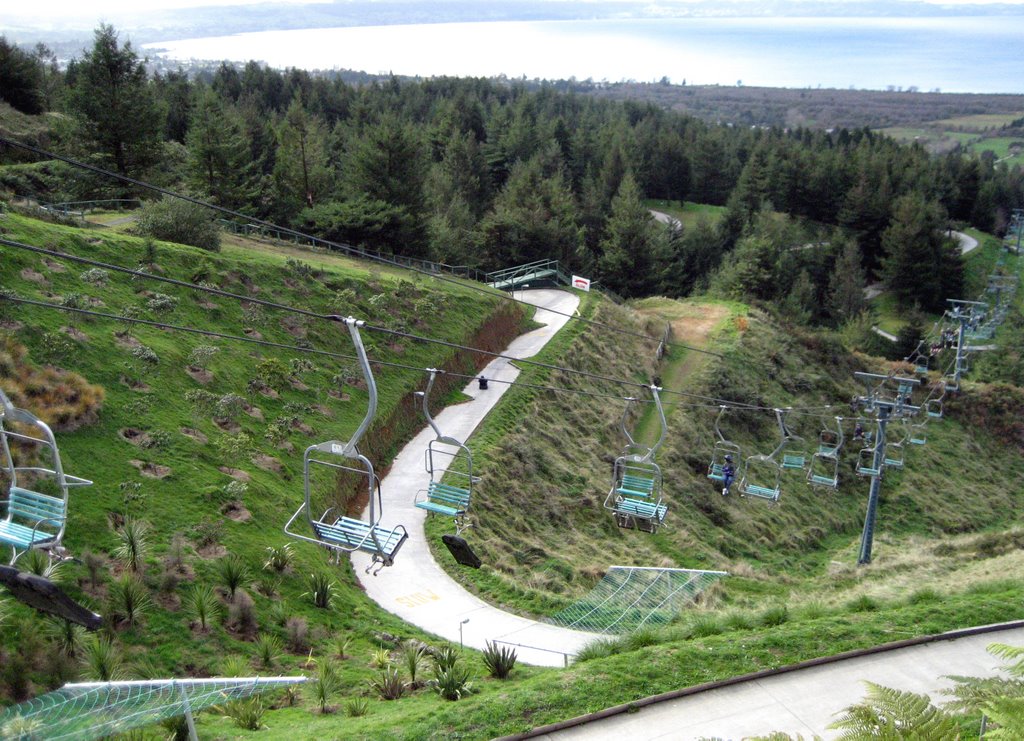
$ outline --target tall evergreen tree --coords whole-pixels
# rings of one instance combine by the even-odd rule
[[[331,181],[328,163],[327,134],[323,122],[305,110],[300,96],[296,95],[289,107],[277,131],[278,144],[275,161],[274,176],[279,198],[279,208],[283,209],[282,215],[290,219],[303,207],[313,207],[329,192]]]
[[[642,204],[640,191],[632,174],[627,172],[622,179],[618,192],[612,201],[611,208],[601,245],[602,253],[597,265],[601,282],[626,297],[640,296],[649,293],[657,281],[652,259],[660,232],[648,209]]]
[[[68,106],[76,124],[76,132],[81,144],[105,159],[122,175],[138,175],[158,161],[160,155],[161,113],[148,83],[145,67],[128,42],[121,46],[113,26],[103,24],[96,30],[92,49],[84,53],[82,59],[69,66],[67,78],[69,83]]]
[[[840,324],[850,320],[864,310],[866,304],[864,295],[865,277],[861,261],[861,253],[855,241],[847,240],[840,246],[833,273],[829,284],[828,301],[828,309],[835,321]]]
[[[44,109],[43,82],[43,71],[39,62],[30,54],[23,51],[3,36],[0,36],[0,98],[8,103],[15,109],[28,114],[40,114]]]
[[[188,128],[187,143],[189,168],[188,175],[189,183],[207,196],[216,204],[235,209],[244,209],[253,196],[252,183],[253,169],[248,157],[248,148],[236,113],[226,110],[222,99],[209,88],[204,87],[199,90]]]
[[[883,261],[883,274],[886,284],[902,307],[918,305],[927,310],[942,310],[946,299],[958,296],[961,288],[963,267],[958,248],[951,248],[950,239],[942,230],[945,220],[941,207],[936,202],[928,202],[921,193],[909,193],[894,202],[891,224],[882,235],[882,244],[885,254]]]

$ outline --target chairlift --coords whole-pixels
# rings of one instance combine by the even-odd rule
[[[806,452],[799,448],[804,442],[802,437],[793,433],[785,422],[785,414],[792,410],[788,409],[780,412],[779,420],[782,427],[785,444],[785,448],[793,447],[798,448],[792,452],[783,451],[782,466],[783,470],[798,470],[803,471],[807,463],[807,457]]]
[[[429,396],[439,370],[427,369],[430,375],[425,391],[415,393],[422,398],[423,414],[435,434],[435,438],[429,442],[424,452],[424,467],[430,478],[427,489],[416,492],[413,505],[430,513],[453,517],[456,539],[469,525],[467,515],[471,502],[474,484],[479,480],[474,474],[472,455],[470,451],[461,441],[443,434],[429,410]],[[442,483],[441,479],[446,474],[458,483]]]
[[[0,446],[3,456],[0,466],[0,478],[8,482],[6,498],[0,501],[6,513],[0,521],[0,545],[10,546],[12,551],[11,566],[26,552],[33,549],[44,551],[50,559],[64,560],[69,557],[62,543],[66,528],[70,488],[92,485],[92,481],[67,474],[64,470],[56,440],[50,427],[31,412],[16,407],[0,388]],[[24,451],[25,460],[15,461],[13,450]]]
[[[824,425],[819,435],[818,447],[815,455],[826,458],[838,458],[841,449],[844,443],[843,422],[843,417],[836,416],[834,419],[836,425],[834,429],[828,426],[827,421]]]
[[[875,446],[862,448],[859,452],[855,469],[855,473],[859,476],[870,477],[880,476],[884,464],[875,465]]]
[[[907,442],[913,445],[924,446],[927,442],[927,435],[925,430],[927,419],[923,419],[919,424],[908,424],[908,429]]]
[[[721,405],[719,413],[715,419],[714,427],[717,439],[713,447],[712,456],[708,469],[707,477],[715,482],[724,483],[725,476],[723,470],[727,457],[739,463],[741,451],[740,447],[725,438],[721,431],[721,422],[729,408],[725,405]]]
[[[332,440],[309,446],[304,453],[304,501],[284,526],[285,533],[291,537],[325,547],[337,555],[359,551],[368,553],[373,557],[366,569],[367,574],[376,563],[375,576],[383,567],[392,565],[396,555],[409,535],[403,525],[388,528],[380,524],[383,509],[380,482],[369,459],[358,451],[357,445],[375,417],[378,398],[376,383],[358,329],[364,322],[349,317],[342,320],[347,326],[357,353],[369,394],[367,413],[354,434],[347,442]],[[364,520],[337,513],[332,505],[317,517],[312,506],[312,475],[316,467],[322,467],[334,471],[354,475],[363,481],[368,493],[368,519]],[[296,522],[304,518],[313,534],[308,535],[295,529]]]
[[[943,410],[942,397],[926,400],[925,407],[926,415],[931,418],[941,418],[943,415]]]
[[[663,442],[667,429],[667,425],[657,386],[651,384],[650,388],[657,411],[660,424],[659,438],[653,446],[647,447],[637,443],[626,427],[625,422],[630,406],[637,400],[628,398],[622,426],[628,442],[625,452],[616,459],[613,469],[612,484],[604,503],[604,508],[611,511],[618,527],[633,528],[654,534],[664,522],[668,509],[662,500],[663,479],[661,470],[654,460],[656,452]]]
[[[838,488],[839,478],[840,454],[844,441],[842,424],[844,418],[836,416],[835,420],[836,426],[834,430],[825,424],[819,436],[818,450],[811,458],[808,468],[807,481],[813,486],[823,486],[833,489]]]
[[[780,433],[781,439],[777,447],[768,455],[761,454],[749,456],[744,463],[743,475],[740,481],[739,490],[741,496],[751,496],[777,502],[781,493],[781,476],[783,468],[778,459],[788,441],[787,434],[784,423],[782,410],[776,408],[775,413]]]

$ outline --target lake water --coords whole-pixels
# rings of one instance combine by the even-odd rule
[[[891,18],[696,18],[684,19],[466,23],[273,31],[148,44],[146,52],[181,60],[259,60],[278,68],[345,69],[404,75],[499,76],[554,79],[657,81],[665,76],[675,83],[736,85],[800,88],[918,89],[924,91],[996,93],[1024,93],[1024,14],[995,17]]]

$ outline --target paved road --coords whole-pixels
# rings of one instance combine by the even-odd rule
[[[993,626],[995,631],[889,650],[751,680],[649,704],[631,712],[624,706],[614,716],[544,733],[544,728],[529,737],[560,741],[606,741],[681,740],[705,738],[738,739],[780,731],[793,736],[835,738],[839,733],[826,727],[849,706],[865,697],[864,680],[911,692],[928,694],[936,704],[948,700],[938,692],[955,684],[945,675],[994,676],[1004,661],[991,656],[985,649],[991,642],[1024,645],[1024,627],[1019,622],[1008,626]]]
[[[424,451],[435,433],[427,426],[398,454],[382,484],[384,525],[403,524],[410,533],[394,564],[373,576],[363,573],[370,560],[366,554],[352,554],[353,568],[369,596],[386,610],[423,629],[449,640],[483,650],[487,641],[499,640],[516,644],[520,662],[549,666],[563,666],[567,657],[599,636],[536,622],[496,609],[465,590],[434,561],[422,529],[427,513],[413,504],[416,493],[425,489],[430,479],[424,469]],[[541,307],[553,309],[561,314],[538,310],[535,320],[546,325],[519,337],[504,352],[519,359],[534,356],[568,320],[580,302],[577,296],[561,290],[542,289],[516,292],[518,298]],[[465,441],[508,388],[508,384],[494,382],[482,392],[474,381],[462,391],[473,400],[447,408],[435,418],[442,434]],[[489,379],[511,381],[520,373],[507,359],[495,359],[481,372]],[[474,531],[470,529],[463,534],[472,548]],[[480,496],[501,496],[501,492],[480,492]]]

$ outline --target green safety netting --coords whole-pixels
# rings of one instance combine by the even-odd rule
[[[193,713],[208,707],[246,698],[256,693],[306,681],[307,677],[172,679],[67,684],[60,689],[17,705],[0,709],[0,739],[89,741],[151,725],[166,719]]]
[[[600,633],[629,633],[644,626],[661,625],[671,621],[709,585],[723,576],[728,576],[727,572],[664,568],[611,566],[602,579],[586,597],[548,618],[548,622],[566,627]]]

